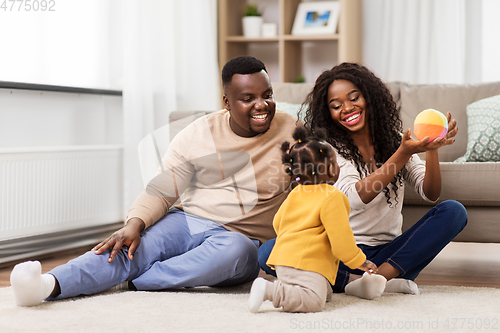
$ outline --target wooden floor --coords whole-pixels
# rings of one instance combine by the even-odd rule
[[[481,258],[480,253],[474,253],[475,247],[470,247],[467,243],[456,247],[453,252],[440,254],[428,267],[424,269],[416,280],[416,283],[420,285],[446,285],[500,288],[500,260],[493,260],[491,256],[499,256],[498,247],[500,244],[490,245],[493,247],[485,249],[489,252],[490,259],[482,262],[475,259]],[[45,256],[44,258],[39,258],[42,264],[42,272],[44,273],[86,252],[89,248],[81,248],[73,250]],[[0,266],[0,287],[6,287],[10,286],[10,273],[13,267],[16,263]],[[471,259],[466,259],[468,255]]]

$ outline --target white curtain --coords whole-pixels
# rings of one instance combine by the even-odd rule
[[[363,55],[364,63],[380,76],[385,81],[402,81],[419,84],[434,83],[471,83],[492,80],[484,75],[483,68],[494,64],[486,63],[483,56],[486,52],[485,45],[492,43],[497,44],[498,34],[491,40],[491,27],[485,29],[485,7],[493,7],[492,0],[363,0]],[[487,21],[498,28],[498,18],[495,23],[491,20]]]
[[[482,0],[482,18],[481,16],[483,43],[481,44],[482,55],[481,61],[483,65],[481,72],[483,81],[500,81],[500,67],[499,63],[500,57],[500,21],[499,17],[500,11],[500,1],[496,0]]]
[[[124,154],[125,170],[125,192],[124,204],[127,209],[144,187],[139,166],[138,147],[141,140],[154,130],[167,124],[169,113],[175,110],[218,110],[221,106],[221,100],[217,54],[217,0],[128,0],[116,2],[117,8],[124,7],[122,19],[124,55],[123,60],[123,90],[125,134],[125,150]]]

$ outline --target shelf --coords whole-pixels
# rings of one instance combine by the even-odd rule
[[[228,36],[226,39],[227,42],[277,42],[279,41],[279,37],[265,38],[249,38],[242,36]]]
[[[298,76],[305,76],[307,82],[313,82],[324,68],[330,68],[341,62],[362,62],[361,42],[362,0],[340,0],[340,12],[337,33],[321,35],[292,35],[291,33],[296,13],[301,0],[218,0],[219,26],[219,62],[221,69],[229,59],[239,55],[251,55],[257,57],[265,63],[272,81],[279,82],[294,82]],[[265,9],[263,21],[278,24],[278,36],[270,38],[247,38],[243,36],[242,25],[242,15],[243,9],[247,3],[255,3]]]
[[[237,42],[241,43],[252,42],[277,42],[281,40],[290,41],[337,41],[339,38],[339,34],[330,34],[326,35],[285,35],[273,37],[266,38],[260,37],[262,38],[249,38],[242,36],[228,36],[226,39],[227,42]]]
[[[283,39],[287,41],[335,41],[339,39],[339,34],[329,34],[327,35],[285,35],[284,34]]]

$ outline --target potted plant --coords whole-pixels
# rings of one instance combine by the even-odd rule
[[[243,27],[243,35],[248,38],[256,38],[260,37],[261,33],[261,28],[263,20],[262,13],[259,9],[257,5],[253,4],[249,4],[245,6],[243,13],[243,17],[242,21]]]

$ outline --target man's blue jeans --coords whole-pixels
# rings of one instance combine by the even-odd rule
[[[201,286],[224,286],[240,284],[254,280],[259,272],[257,257],[258,241],[250,239],[239,233],[229,231],[213,221],[185,213],[177,209],[172,209],[166,216],[141,233],[141,242],[132,261],[128,259],[128,249],[125,245],[110,264],[108,260],[110,251],[97,255],[93,252],[89,252],[48,272],[55,276],[60,285],[61,293],[56,299],[71,297],[83,294],[88,295],[103,291],[124,281],[131,281],[138,290],[155,290]]]
[[[363,251],[368,259],[379,266],[386,261],[400,272],[399,278],[414,280],[418,275],[435,257],[467,224],[467,213],[463,205],[456,201],[448,200],[437,205],[424,215],[420,220],[398,237],[388,243],[376,246],[358,245]],[[362,275],[364,271],[351,269],[341,262],[340,263],[335,283],[332,287],[334,292],[343,292],[349,280],[349,274],[355,274]],[[272,239],[263,244],[259,249],[259,265],[268,274],[276,276],[275,272],[266,263],[276,240]]]

